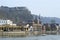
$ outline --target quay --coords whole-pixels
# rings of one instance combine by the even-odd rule
[[[0,37],[24,37],[28,35],[28,33],[24,31],[18,32],[5,32],[1,31],[0,33]]]
[[[0,31],[0,37],[21,37],[32,36],[36,36],[46,34],[48,35],[53,34],[57,35],[58,32],[60,34],[59,32],[55,31],[47,31],[44,33],[37,31],[32,32],[26,31],[16,31],[12,32],[14,31],[6,32]]]
[[[31,36],[38,35],[42,35],[40,34],[42,33],[37,31],[33,32],[22,31],[18,32],[20,31],[16,31],[12,32],[14,31],[10,32],[6,32],[0,31],[0,37],[22,37]]]

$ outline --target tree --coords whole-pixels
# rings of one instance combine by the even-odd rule
[[[51,25],[51,30],[54,31],[52,30],[56,30],[56,23],[54,19],[52,19],[51,22],[50,27]]]
[[[56,22],[53,18],[51,21],[51,24],[57,23]]]

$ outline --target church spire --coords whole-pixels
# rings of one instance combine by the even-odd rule
[[[41,25],[41,17],[39,13],[39,22]]]

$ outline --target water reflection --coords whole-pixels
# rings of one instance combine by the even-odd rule
[[[45,36],[39,36],[27,37],[22,37],[10,38],[0,38],[2,40],[60,40],[60,35],[47,35]]]

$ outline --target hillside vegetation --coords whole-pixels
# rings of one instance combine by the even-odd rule
[[[23,21],[26,21],[34,19],[33,18],[33,17],[31,13],[31,11],[30,11],[25,7],[11,7],[1,6],[0,9],[0,19],[9,19],[13,21],[14,23],[18,24]]]
[[[14,23],[19,24],[23,22],[28,22],[33,20],[34,18],[32,17],[36,16],[38,17],[37,15],[31,14],[31,13],[30,9],[29,11],[28,8],[24,7],[13,7],[1,6],[0,9],[0,19],[8,19],[13,21]],[[43,23],[50,23],[52,19],[56,21],[55,22],[60,24],[60,18],[52,17],[41,17],[43,16],[39,17],[42,18],[39,20]]]

